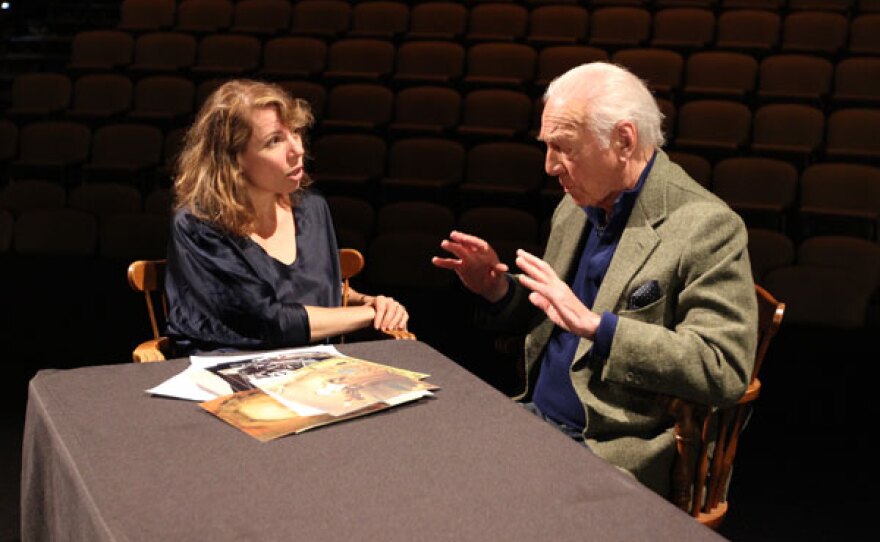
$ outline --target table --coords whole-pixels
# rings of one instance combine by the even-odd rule
[[[22,540],[123,541],[328,540],[434,541],[549,540],[718,540],[717,535],[536,417],[428,345],[413,341],[378,341],[340,345],[338,350],[353,356],[431,374],[429,381],[442,387],[435,396],[361,418],[262,443],[205,412],[193,402],[148,396],[144,391],[185,369],[188,360],[143,364],[125,364],[40,372],[30,381],[22,460]]]

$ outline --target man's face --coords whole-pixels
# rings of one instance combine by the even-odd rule
[[[623,183],[623,166],[613,148],[614,138],[612,134],[612,145],[608,148],[603,148],[598,139],[585,125],[582,106],[563,96],[550,98],[544,106],[539,139],[547,144],[545,170],[548,175],[557,177],[562,187],[580,207],[592,206],[610,209],[618,195],[625,187]]]

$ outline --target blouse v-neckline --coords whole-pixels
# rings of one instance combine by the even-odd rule
[[[296,249],[293,260],[289,263],[280,260],[268,252],[265,247],[249,236],[244,237],[268,258],[277,264],[289,268],[294,267],[300,259],[300,235],[301,229],[299,221],[300,212],[293,212],[296,207],[293,203],[290,208],[286,211],[292,215],[294,232],[294,241],[296,245]]]

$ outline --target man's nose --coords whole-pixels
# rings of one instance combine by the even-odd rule
[[[545,171],[548,175],[553,176],[558,176],[560,172],[560,166],[561,164],[556,153],[552,150],[548,149],[546,153],[545,162]]]

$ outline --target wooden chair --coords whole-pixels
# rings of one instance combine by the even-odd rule
[[[144,294],[153,334],[153,338],[138,345],[133,352],[133,362],[165,361],[171,350],[170,338],[160,335],[160,328],[167,316],[167,302],[164,291],[164,283],[166,260],[141,260],[133,262],[128,269],[128,281],[133,289]],[[363,255],[355,249],[343,248],[339,250],[340,269],[343,282],[342,305],[347,306],[350,286],[348,281],[363,270],[365,264]],[[407,330],[385,330],[381,332],[397,340],[415,340],[416,336]]]
[[[133,262],[129,267],[127,274],[129,283],[134,290],[144,293],[149,318],[153,335],[153,339],[140,343],[133,352],[133,362],[139,362],[164,361],[171,348],[171,342],[169,338],[160,335],[160,324],[157,308],[161,307],[161,319],[167,318],[167,303],[164,291],[164,281],[166,260],[141,260]]]
[[[672,492],[671,499],[674,504],[694,517],[702,524],[714,529],[720,526],[728,510],[728,503],[725,495],[740,434],[748,414],[750,405],[759,395],[761,384],[757,376],[772,339],[780,326],[785,310],[785,304],[780,302],[761,286],[756,285],[759,318],[757,351],[751,381],[743,397],[732,407],[717,409],[691,403],[674,397],[668,403],[669,410],[676,417],[675,430],[677,454],[672,473]]]

